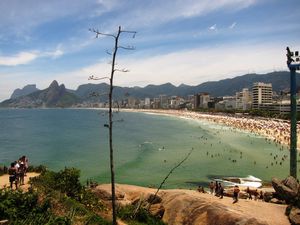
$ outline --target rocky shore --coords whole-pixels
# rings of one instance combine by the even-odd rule
[[[286,225],[290,224],[287,216],[285,216],[287,205],[283,204],[275,204],[259,201],[240,199],[238,203],[233,204],[232,198],[228,197],[220,199],[215,196],[205,193],[200,193],[194,190],[187,190],[176,189],[172,190],[161,190],[149,210],[154,214],[162,218],[163,221],[170,225],[211,225],[215,224],[230,225],[246,224],[249,225]],[[116,184],[116,193],[119,204],[134,204],[136,205],[143,200],[147,201],[155,193],[156,189],[142,187],[122,184]],[[111,197],[110,190],[110,184],[104,184],[96,187],[94,191],[100,198],[109,201]]]

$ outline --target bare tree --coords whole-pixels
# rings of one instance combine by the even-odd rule
[[[100,32],[99,31],[94,29],[90,29],[90,31],[94,32],[96,35],[96,39],[100,36],[105,36],[112,37],[114,40],[114,47],[112,53],[111,53],[107,51],[107,54],[112,55],[111,71],[110,76],[100,77],[100,78],[93,76],[93,75],[89,77],[89,79],[96,80],[109,79],[110,83],[109,94],[108,92],[109,100],[109,124],[105,124],[107,125],[105,126],[109,128],[109,139],[110,161],[111,181],[112,203],[112,209],[113,225],[117,225],[116,209],[115,188],[115,179],[114,166],[113,137],[112,133],[113,123],[113,114],[112,110],[113,96],[113,80],[115,72],[129,72],[129,70],[125,69],[121,69],[115,68],[118,49],[133,50],[135,48],[131,46],[127,46],[127,47],[119,45],[119,39],[121,34],[123,33],[127,33],[132,34],[132,38],[134,38],[136,34],[136,32],[134,31],[130,31],[122,30],[120,25],[116,34],[108,34]]]

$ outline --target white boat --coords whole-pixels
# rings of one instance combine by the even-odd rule
[[[262,180],[251,175],[247,175],[249,176],[243,178],[235,177],[225,177],[218,179],[218,178],[213,180],[222,183],[224,187],[232,187],[236,185],[238,186],[245,187],[254,188],[258,188],[262,186]]]

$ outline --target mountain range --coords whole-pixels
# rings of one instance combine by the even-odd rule
[[[272,83],[273,91],[277,92],[284,91],[288,91],[290,86],[290,72],[281,71],[264,74],[248,74],[228,79],[224,79],[219,81],[213,81],[207,82],[194,86],[182,84],[178,86],[168,83],[160,85],[149,85],[145,87],[124,87],[114,86],[114,99],[119,100],[131,97],[142,99],[147,97],[152,98],[160,96],[158,95],[177,96],[185,97],[189,95],[193,95],[200,92],[206,92],[215,97],[233,95],[245,88],[251,89],[254,82]],[[66,89],[64,85],[58,85],[57,81],[53,81],[47,89],[41,90],[36,89],[36,85],[30,85],[26,86],[22,89],[16,89],[10,99],[3,101],[0,105],[2,107],[68,107],[78,103],[86,101],[90,102],[101,101],[106,101],[109,88],[109,85],[105,83],[93,84],[90,83],[81,85],[75,90]],[[300,81],[300,76],[296,76],[298,85]]]
[[[149,85],[143,88],[139,87],[114,87],[114,99],[124,99],[124,96],[131,96],[137,98],[142,99],[146,97],[153,98],[163,94],[170,96],[174,95],[184,97],[198,93],[202,92],[206,92],[215,97],[226,96],[231,95],[235,95],[235,93],[240,91],[244,88],[252,89],[253,83],[257,82],[272,83],[273,91],[277,92],[289,90],[290,84],[290,73],[283,71],[281,72],[275,72],[264,74],[248,74],[228,79],[224,79],[219,81],[213,81],[207,82],[194,86],[182,84],[178,86],[175,86],[170,83],[166,83],[161,85]],[[99,84],[88,84],[80,85],[77,90],[72,92],[82,99],[91,99],[90,95],[94,92],[102,94],[107,93],[109,88],[108,84],[101,83]],[[300,77],[297,75],[297,83],[300,84]],[[103,98],[105,99],[105,95]]]

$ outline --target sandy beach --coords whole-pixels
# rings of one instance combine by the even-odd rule
[[[289,121],[267,118],[258,118],[242,116],[233,116],[218,114],[220,115],[180,110],[162,110],[126,109],[122,109],[122,111],[140,112],[147,113],[164,115],[175,116],[181,118],[197,120],[202,120],[212,122],[221,125],[231,127],[231,128],[246,131],[255,134],[263,136],[269,140],[281,145],[286,146],[290,146],[290,125]],[[297,136],[297,149],[300,150],[300,127],[298,123],[297,128],[298,133]]]

